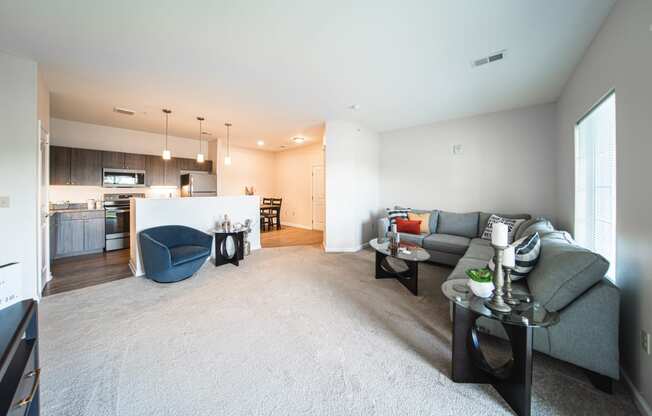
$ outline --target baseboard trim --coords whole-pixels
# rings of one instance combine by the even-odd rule
[[[281,224],[287,226],[304,229],[308,230],[312,230],[313,229],[311,226],[307,226],[302,224],[285,222],[282,221]]]
[[[652,409],[645,399],[636,388],[629,377],[625,371],[621,367],[621,373],[625,381],[631,392],[636,406],[642,416],[652,416]]]

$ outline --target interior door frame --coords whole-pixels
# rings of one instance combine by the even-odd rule
[[[315,168],[322,168],[322,173],[324,184],[323,183],[324,199],[323,203],[324,207],[324,213],[323,218],[324,216],[323,226],[320,231],[324,232],[325,228],[325,205],[326,201],[325,194],[325,164],[320,164],[316,165],[311,165],[311,201],[310,199],[311,206],[311,229],[315,231],[314,214],[315,216],[314,197],[314,172]]]
[[[37,238],[37,263],[38,267],[37,284],[36,283],[37,291],[36,295],[39,300],[44,287],[52,278],[50,267],[50,242],[49,233],[50,227],[48,191],[49,191],[49,161],[50,133],[43,125],[42,120],[38,120],[38,168],[37,221],[38,225]],[[43,230],[45,227],[45,238]]]

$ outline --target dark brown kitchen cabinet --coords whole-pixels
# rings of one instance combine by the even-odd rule
[[[102,151],[83,149],[71,149],[70,166],[71,185],[81,185],[100,186],[102,183]]]
[[[165,186],[180,186],[180,175],[179,158],[173,158],[170,160],[164,161],[165,167]]]
[[[161,186],[165,185],[165,173],[166,167],[165,162],[160,156],[156,156],[148,155],[146,158],[146,186]]]
[[[71,181],[70,173],[71,175],[71,149],[69,148],[57,146],[50,146],[49,155],[50,185],[69,185]]]
[[[121,152],[102,151],[102,162],[103,168],[107,169],[123,169],[125,164],[125,154]]]
[[[207,159],[204,163],[203,170],[208,173],[212,173],[212,161],[208,160]]]
[[[195,171],[199,171],[210,172],[212,169],[212,162],[207,160],[202,163],[197,162],[195,159],[179,158],[179,166],[180,170]]]
[[[136,154],[125,153],[124,156],[124,168],[132,170],[146,170],[146,155]]]

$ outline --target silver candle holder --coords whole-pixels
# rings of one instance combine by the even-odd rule
[[[520,300],[516,299],[513,295],[512,290],[512,280],[511,275],[513,268],[509,266],[503,266],[505,270],[505,284],[506,288],[504,300],[505,303],[512,306],[520,305]]]
[[[503,261],[504,251],[508,246],[499,246],[493,245],[495,252],[494,289],[492,298],[485,302],[485,306],[497,312],[505,313],[509,313],[512,309],[505,301],[503,297],[504,293],[504,278]]]

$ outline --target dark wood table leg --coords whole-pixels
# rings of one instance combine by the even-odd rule
[[[482,354],[477,334],[474,330],[475,322],[479,315],[463,307],[453,303],[453,341],[452,364],[452,378],[454,382],[491,384],[519,416],[529,416],[531,411],[532,363],[532,328],[514,325],[503,325],[509,338],[513,355],[513,359],[503,367],[495,369],[491,368]]]
[[[404,262],[407,266],[408,270],[401,272],[395,271],[386,260],[388,256],[376,250],[376,258],[375,267],[376,271],[375,278],[380,279],[391,278],[396,279],[414,295],[418,297],[418,262],[414,261],[408,261],[400,259],[396,259]]]

